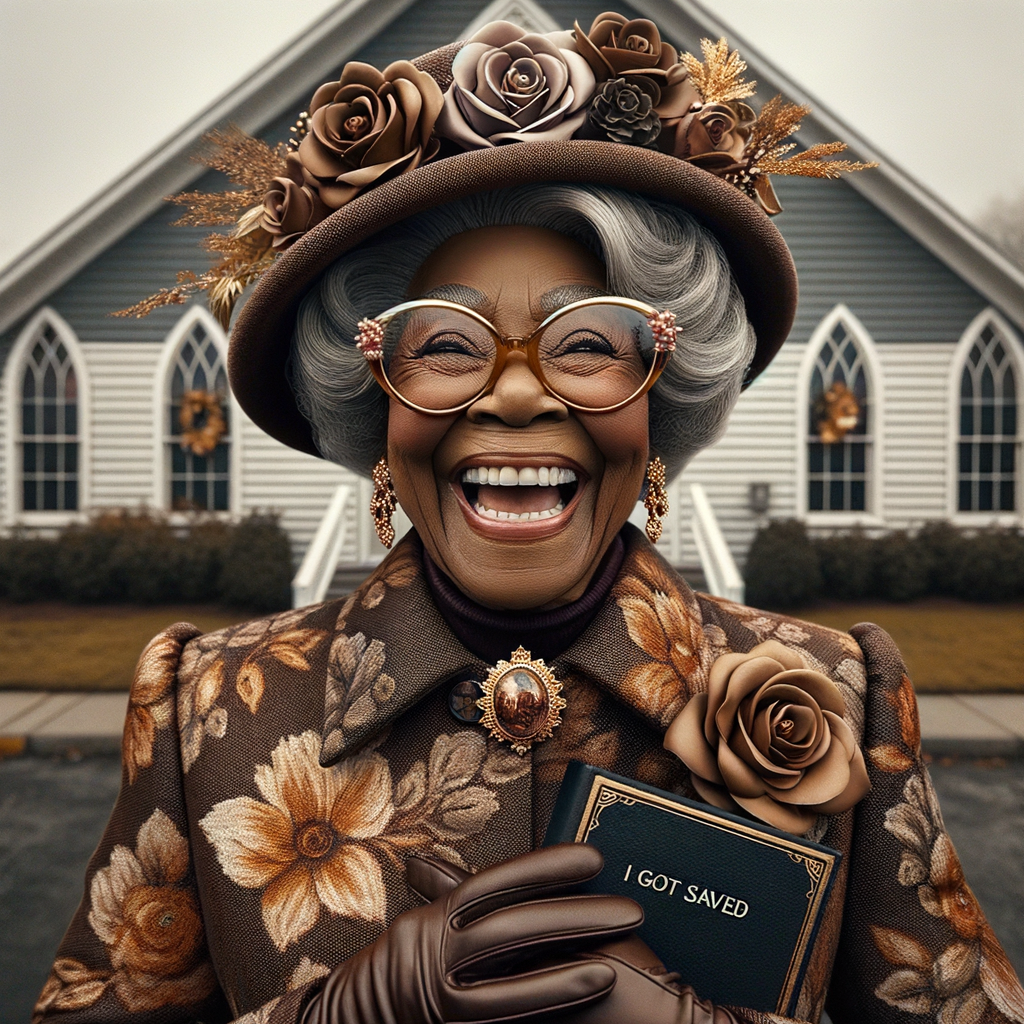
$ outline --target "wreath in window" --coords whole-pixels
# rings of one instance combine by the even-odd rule
[[[179,417],[181,432],[181,448],[203,458],[213,452],[226,432],[227,426],[221,404],[221,399],[217,393],[203,390],[189,390],[182,395]]]
[[[825,444],[832,444],[841,441],[847,433],[856,427],[860,416],[860,406],[856,397],[843,382],[835,382],[817,400],[814,408],[815,420],[820,441]]]

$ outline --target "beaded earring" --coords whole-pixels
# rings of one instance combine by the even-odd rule
[[[647,484],[644,505],[648,512],[648,516],[645,528],[646,535],[653,544],[660,539],[663,528],[662,520],[669,513],[669,505],[666,487],[666,473],[664,464],[658,456],[648,463],[647,472]]]
[[[391,547],[395,537],[395,533],[391,520],[397,505],[397,500],[386,458],[382,456],[372,471],[372,478],[374,489],[370,504],[370,511],[374,521],[375,530],[382,545],[387,548]]]

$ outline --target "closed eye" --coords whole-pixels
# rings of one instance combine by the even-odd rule
[[[599,333],[591,330],[578,330],[569,334],[555,346],[552,355],[591,353],[616,358],[618,354],[615,346]]]
[[[486,358],[485,354],[473,342],[457,332],[448,331],[436,334],[427,339],[414,353],[414,358],[447,354],[467,356],[475,358]]]

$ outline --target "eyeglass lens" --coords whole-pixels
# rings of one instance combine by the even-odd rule
[[[627,401],[643,387],[655,357],[654,339],[645,314],[627,306],[609,302],[571,309],[551,320],[536,341],[541,372],[550,390],[577,407],[600,409]],[[423,408],[440,409],[454,408],[476,397],[487,384],[495,364],[499,343],[491,329],[463,312],[445,307],[424,305],[398,315],[387,324],[384,337],[384,368],[391,385],[407,400]]]

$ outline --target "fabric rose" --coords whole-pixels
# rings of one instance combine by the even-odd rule
[[[596,81],[587,61],[574,51],[560,47],[551,37],[527,32],[511,23],[499,21],[486,25],[457,53],[452,66],[453,81],[444,98],[444,107],[437,120],[436,133],[466,149],[486,148],[505,143],[525,141],[564,141],[570,139],[586,120],[586,107],[594,93]],[[569,42],[568,34],[557,34]]]
[[[656,140],[661,130],[661,124],[657,114],[653,110],[653,96],[639,81],[629,81],[623,78],[609,79],[598,87],[597,93],[589,109],[587,122],[577,134],[577,138],[586,138],[647,147]]]
[[[838,687],[822,673],[808,669],[800,656],[773,640],[759,644],[746,654],[724,654],[712,665],[707,693],[695,694],[671,724],[663,744],[688,766],[695,789],[708,802],[727,811],[739,808],[780,829],[799,834],[811,829],[817,814],[835,814],[849,809],[867,793],[870,787],[862,752],[843,716],[846,706]]]
[[[661,117],[682,117],[701,97],[693,85],[676,49],[663,41],[655,24],[647,19],[628,19],[618,13],[606,12],[596,18],[586,34],[576,22],[574,36],[577,47],[592,69],[598,82],[619,77],[644,79],[655,91],[652,100],[653,110]]]
[[[326,217],[331,211],[320,198],[317,189],[306,183],[300,158],[294,153],[289,153],[286,159],[286,176],[274,178],[264,198],[260,224],[273,238],[273,249],[286,249],[303,234]]]
[[[662,115],[663,130],[659,140],[659,148],[672,155],[692,163],[713,174],[719,175],[737,170],[757,115],[747,104],[738,101],[702,104],[698,98],[682,116]]]
[[[410,171],[437,155],[438,143],[431,134],[445,98],[435,80],[406,60],[390,64],[383,73],[367,64],[352,61],[345,65],[339,82],[327,83],[317,89],[310,104],[310,126],[297,151],[304,171],[303,184],[316,187],[323,204],[336,210],[382,178]],[[293,200],[297,210],[302,204]]]

